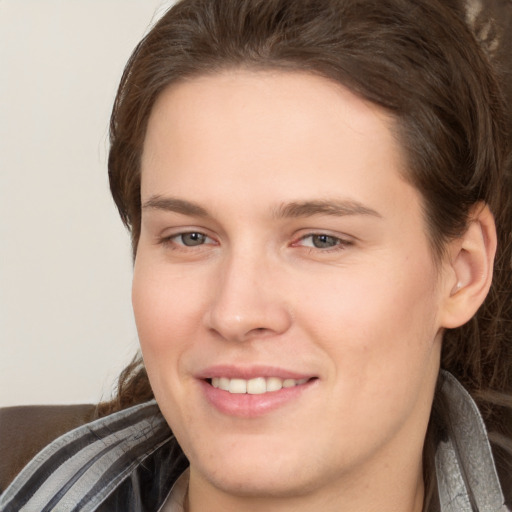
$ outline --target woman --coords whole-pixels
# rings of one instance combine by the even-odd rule
[[[490,59],[496,40],[489,37],[486,54],[462,18],[466,15],[453,2],[386,0],[296,0],[184,0],[171,9],[136,48],[123,76],[112,115],[109,172],[113,197],[132,236],[134,255],[133,303],[145,366],[136,361],[121,379],[118,399],[100,410],[113,413],[54,442],[31,463],[2,497],[2,510],[252,510],[337,510],[441,511],[506,510],[504,492],[510,494],[510,380],[511,210],[509,112]],[[494,461],[485,427],[493,440]]]

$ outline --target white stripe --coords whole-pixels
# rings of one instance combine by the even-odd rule
[[[128,451],[154,436],[155,421],[144,420],[126,431],[120,431],[117,437],[126,437],[121,443],[98,459],[74,484],[66,493],[64,498],[58,504],[56,510],[62,506],[62,510],[70,510],[79,503],[98,482],[107,471]],[[104,487],[88,504],[84,504],[83,512],[96,508],[97,504],[102,501],[119,482],[123,480],[126,475],[130,473],[139,462],[141,458],[144,458],[159,447],[155,442],[145,453],[137,454],[138,456],[125,464],[121,471],[112,476],[110,480],[104,482]]]
[[[70,443],[80,438],[88,432],[81,431],[83,427],[78,427],[78,428],[61,436],[44,448],[28,463],[7,488],[0,498],[0,505],[4,506],[13,499],[18,492],[20,488],[22,488],[40,467],[45,462],[52,456]]]
[[[103,450],[117,441],[122,437],[131,435],[133,428],[130,426],[101,439],[99,439],[84,448],[62,463],[46,480],[38,489],[34,495],[19,512],[26,512],[38,510],[42,510],[59,490],[77,474],[86,464]],[[101,475],[109,466],[102,465],[102,473],[96,472],[97,476],[94,482],[95,484]],[[84,491],[87,492],[91,487],[87,487]],[[92,467],[98,466],[95,462]],[[103,461],[104,457],[98,460]]]
[[[33,476],[48,459],[61,450],[65,453],[67,446],[93,431],[101,429],[125,418],[129,419],[134,414],[145,408],[151,409],[156,401],[152,401],[123,410],[75,429],[58,438],[36,455],[15,479],[0,497],[0,507],[6,507],[14,499],[27,483],[29,479]],[[36,506],[40,508],[26,508],[36,496],[40,495],[41,489],[47,489],[48,482],[52,483],[57,472],[61,473],[66,468],[70,470],[72,462],[79,463],[74,467],[82,467],[84,463],[107,446],[108,436],[89,445],[65,462],[43,483],[35,494],[22,510],[30,510],[39,511],[50,500],[48,499],[43,503]],[[68,479],[63,480],[61,475],[60,484],[54,492],[61,488]],[[155,418],[151,413],[151,419],[153,422]],[[130,430],[129,426],[124,430]]]
[[[114,478],[110,481],[86,503],[80,508],[80,512],[92,512],[96,511],[98,506],[115,490],[124,479],[128,475],[133,471],[136,466],[140,465],[143,460],[153,453],[158,450],[166,443],[170,442],[170,438],[168,438],[163,441],[153,444],[150,449],[124,468],[122,472],[116,474]],[[73,506],[77,506],[75,502]]]

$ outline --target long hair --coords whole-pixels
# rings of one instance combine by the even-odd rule
[[[407,157],[407,168],[404,177],[421,192],[433,257],[440,259],[447,242],[465,233],[470,208],[481,200],[488,204],[497,221],[498,245],[493,284],[485,302],[470,323],[444,333],[441,366],[456,376],[476,400],[489,430],[502,479],[506,479],[508,461],[512,455],[510,410],[512,382],[512,189],[510,145],[511,109],[504,78],[511,68],[504,60],[512,51],[498,46],[508,35],[472,0],[467,10],[454,0],[182,0],[169,10],[135,49],[124,71],[112,113],[109,170],[111,190],[122,219],[131,232],[134,257],[140,233],[140,160],[149,116],[156,99],[165,88],[180,80],[236,68],[306,71],[338,82],[356,94],[388,111],[396,120],[396,135]],[[101,415],[153,396],[141,359],[135,359],[120,378],[117,398],[99,408]],[[427,488],[434,489],[430,460],[436,444],[430,433],[425,446]],[[504,11],[511,6],[501,3]]]

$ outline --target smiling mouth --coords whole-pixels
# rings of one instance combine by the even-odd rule
[[[292,379],[282,379],[278,377],[258,377],[250,379],[219,377],[210,378],[205,380],[215,388],[226,391],[232,394],[264,394],[278,391],[284,388],[291,388],[305,384],[314,378]]]

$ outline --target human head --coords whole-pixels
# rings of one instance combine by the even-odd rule
[[[362,97],[384,108],[396,118],[396,134],[408,158],[404,177],[420,191],[424,200],[425,216],[434,258],[442,257],[444,243],[464,232],[470,210],[479,200],[487,203],[496,217],[498,226],[506,226],[510,213],[503,186],[506,148],[504,115],[500,92],[487,58],[464,22],[464,13],[455,2],[388,0],[371,1],[349,0],[300,1],[274,0],[186,0],[179,3],[164,16],[138,46],[126,67],[112,115],[109,172],[112,192],[122,218],[131,231],[135,256],[140,229],[140,162],[147,122],[153,105],[163,90],[171,84],[193,77],[236,68],[300,70],[323,76],[338,82]],[[495,374],[494,361],[500,350],[500,340],[485,341],[478,334],[484,330],[496,332],[494,305],[498,286],[507,287],[507,282],[498,275],[488,300],[477,319],[463,328],[445,334],[443,365],[457,373],[470,388],[478,388],[485,381],[484,372]],[[508,273],[507,258],[502,249],[508,245],[506,228],[498,232],[500,247],[497,269]]]

